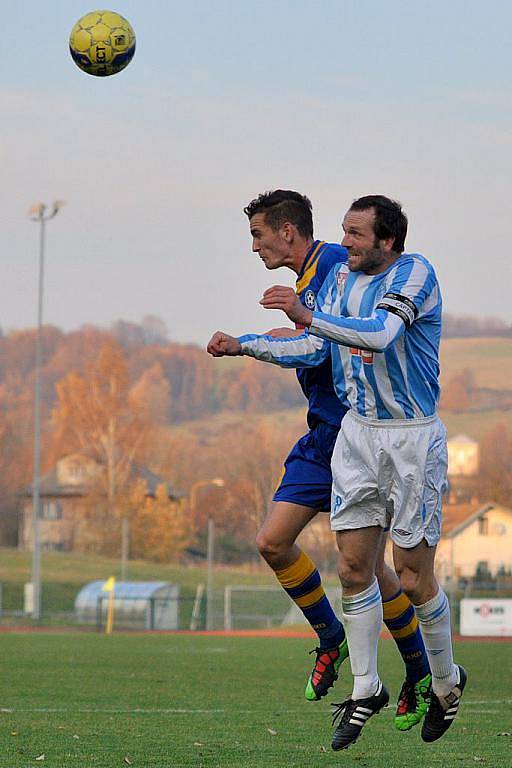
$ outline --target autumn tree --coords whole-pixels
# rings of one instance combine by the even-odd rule
[[[104,344],[96,360],[88,366],[84,374],[71,372],[57,384],[57,404],[53,413],[56,443],[67,452],[77,450],[96,460],[105,469],[106,491],[109,500],[114,498],[118,490],[127,480],[134,460],[143,442],[147,427],[130,406],[129,395],[129,384],[125,360],[121,348],[114,341]]]
[[[144,371],[136,382],[131,388],[129,394],[130,403],[142,422],[162,425],[167,422],[170,409],[170,385],[168,380],[164,375],[161,364],[157,362],[149,368]]]
[[[147,489],[144,482],[139,481],[132,488],[126,501],[130,520],[130,552],[132,557],[150,560],[157,562],[165,562],[178,559],[193,538],[193,528],[188,511],[183,503],[175,501],[169,499],[167,483],[162,483],[157,486],[154,497],[147,494]]]
[[[218,435],[201,448],[201,456],[194,459],[193,468],[198,466],[198,461],[203,462],[208,469],[208,475],[205,468],[198,477],[221,477],[225,483],[223,488],[204,488],[197,500],[194,521],[198,530],[205,533],[207,520],[210,516],[217,524],[219,535],[228,534],[255,551],[254,539],[257,531],[265,517],[270,500],[282,470],[282,465],[290,446],[296,438],[302,425],[298,422],[265,418],[252,419],[248,421],[237,420],[225,425]]]
[[[24,378],[13,371],[7,374],[0,386],[0,443],[2,447],[0,455],[0,539],[3,544],[13,545],[17,543],[18,513],[19,501],[16,494],[21,488],[31,485],[33,470],[33,388],[27,387]]]
[[[512,507],[512,441],[504,422],[497,422],[490,431],[485,434],[480,443],[480,468],[478,480],[480,498]]]
[[[440,408],[454,412],[462,412],[468,410],[474,403],[477,390],[476,382],[474,372],[470,369],[465,369],[454,374],[443,388],[441,395]]]
[[[71,372],[57,384],[57,404],[52,415],[55,428],[55,443],[61,454],[77,451],[96,461],[102,471],[98,478],[98,487],[91,488],[91,502],[89,516],[91,523],[96,522],[96,531],[107,544],[110,529],[114,520],[123,516],[119,501],[126,491],[136,458],[141,453],[150,428],[146,413],[130,404],[129,385],[126,363],[121,347],[114,341],[103,345],[96,360],[87,366],[84,373]]]

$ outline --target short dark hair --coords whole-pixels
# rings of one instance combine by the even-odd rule
[[[350,210],[363,210],[374,209],[375,213],[375,217],[374,230],[376,238],[380,240],[392,237],[394,238],[393,250],[398,253],[402,253],[404,249],[408,225],[407,217],[403,211],[400,203],[384,196],[380,195],[369,195],[356,199],[352,204]]]
[[[313,237],[312,204],[308,197],[292,190],[277,189],[263,193],[253,200],[243,209],[249,220],[257,213],[265,213],[265,223],[269,225],[273,231],[277,231],[286,222],[293,224],[304,238]]]

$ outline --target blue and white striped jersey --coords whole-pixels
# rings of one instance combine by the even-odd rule
[[[297,377],[302,390],[308,401],[307,421],[310,429],[320,422],[328,423],[335,427],[339,427],[347,408],[343,406],[338,397],[334,387],[331,360],[327,359],[316,367],[296,368]],[[317,296],[326,278],[334,266],[347,261],[347,251],[339,245],[316,240],[308,251],[301,270],[297,276],[296,287],[296,292],[301,302],[312,311],[317,305]]]
[[[268,336],[245,336],[240,338],[243,353],[285,367],[317,366],[331,354],[335,388],[340,399],[362,416],[372,419],[411,419],[429,416],[435,413],[439,392],[439,352],[442,304],[439,286],[433,267],[422,255],[404,253],[387,271],[377,275],[368,275],[363,272],[350,272],[346,264],[336,265],[328,275],[318,295],[317,304],[310,329],[298,338],[274,339]]]

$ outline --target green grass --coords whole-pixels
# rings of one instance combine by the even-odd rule
[[[308,703],[301,697],[311,660],[307,655],[311,642],[297,639],[233,638],[218,636],[115,635],[111,637],[86,634],[3,634],[2,639],[2,685],[0,723],[0,766],[31,768],[38,766],[119,766],[219,768],[276,768],[288,765],[311,768],[332,768],[341,764],[366,768],[423,768],[427,766],[511,766],[512,737],[498,734],[511,731],[511,694],[505,671],[510,670],[512,644],[459,644],[456,659],[467,666],[470,678],[459,716],[449,733],[438,743],[424,746],[417,730],[402,735],[394,729],[392,708],[370,721],[357,744],[346,752],[334,754],[330,749],[329,703]],[[401,683],[401,667],[391,640],[381,643],[381,673],[394,699]],[[338,701],[348,693],[350,676],[346,667],[332,700]]]
[[[83,585],[97,579],[105,579],[112,575],[120,578],[120,560],[74,553],[44,552],[42,556],[42,580],[43,584],[42,603],[44,614],[62,611],[73,611],[75,596]],[[205,566],[159,564],[141,561],[128,561],[128,581],[167,581],[181,585],[181,597],[191,600],[199,583],[205,583],[207,576]],[[18,551],[11,548],[0,548],[0,582],[2,586],[2,598],[4,611],[21,610],[23,606],[23,584],[31,580],[31,553]],[[246,567],[215,567],[215,589],[220,593],[228,584],[262,584],[275,585],[275,577],[263,563],[260,568],[250,570]]]
[[[42,617],[40,623],[19,615],[23,608],[23,584],[31,580],[31,554],[7,548],[0,548],[0,582],[2,586],[2,605],[5,615],[0,618],[0,625],[12,626],[41,624],[45,626],[69,626],[74,624],[73,614],[76,595],[85,584],[96,579],[105,579],[112,575],[119,578],[120,564],[118,559],[72,553],[44,552],[42,574]],[[207,576],[205,567],[175,564],[169,565],[130,560],[128,564],[128,579],[135,581],[167,581],[180,586],[179,629],[189,629],[196,587],[200,583],[206,584]],[[263,628],[279,626],[291,605],[282,590],[276,591],[233,593],[233,628]],[[276,588],[275,576],[262,561],[260,567],[227,567],[216,565],[214,573],[214,587],[212,604],[214,628],[224,628],[224,587],[228,585],[264,585]],[[325,586],[340,585],[337,577],[333,575],[324,579]],[[246,617],[242,622],[240,618],[241,613]],[[9,612],[17,612],[14,617]]]
[[[43,582],[73,584],[84,584],[95,579],[106,578],[111,575],[120,576],[120,559],[74,553],[42,552],[42,570]],[[128,563],[128,580],[163,580],[179,582],[183,586],[194,590],[199,582],[204,582],[206,577],[206,566],[150,563],[152,562],[131,560]],[[0,583],[23,583],[30,580],[32,555],[28,552],[21,552],[12,548],[0,548]],[[216,571],[216,580],[220,586],[231,583],[265,583],[274,584],[275,580],[269,569],[264,565],[251,571],[246,567],[219,567]]]

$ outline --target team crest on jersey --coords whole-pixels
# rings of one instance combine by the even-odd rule
[[[347,265],[342,265],[340,269],[336,275],[336,281],[339,292],[343,290],[347,279],[349,271]]]
[[[314,310],[316,306],[316,299],[314,291],[308,288],[304,295],[304,302],[306,307],[311,310]]]

